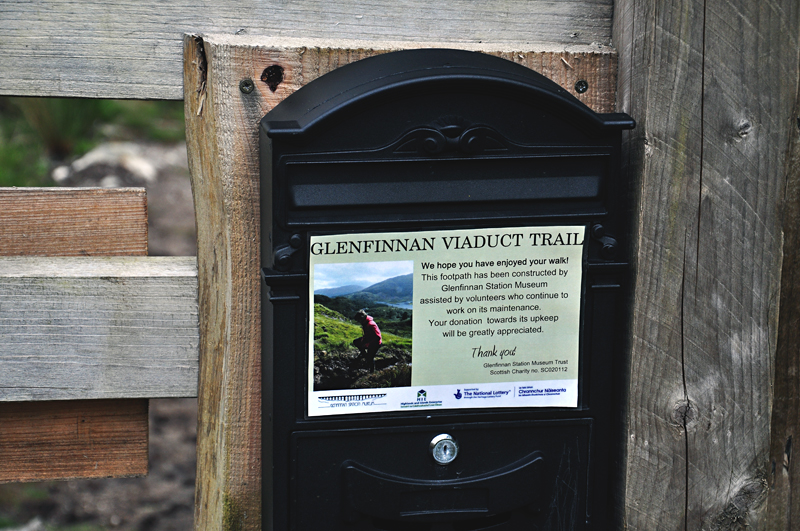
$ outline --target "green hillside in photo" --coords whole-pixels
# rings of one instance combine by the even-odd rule
[[[376,371],[372,373],[365,367],[358,349],[352,345],[353,340],[362,336],[362,328],[358,323],[339,312],[319,303],[314,304],[314,390],[397,387],[410,385],[412,350],[411,323],[411,311],[389,307],[370,309],[369,313],[374,317],[381,331],[383,343],[375,358]],[[314,299],[322,298],[331,300],[327,297],[319,296]],[[352,316],[357,309],[347,313]]]

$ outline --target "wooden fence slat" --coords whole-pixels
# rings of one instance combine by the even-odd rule
[[[184,33],[223,33],[310,39],[356,39],[362,42],[396,40],[413,42],[430,41],[457,43],[501,42],[512,43],[547,43],[562,49],[567,46],[610,45],[612,0],[504,0],[500,2],[475,2],[471,0],[349,0],[333,4],[322,0],[287,2],[283,0],[244,0],[237,3],[181,0],[99,1],[36,0],[0,2],[0,95],[182,99],[181,41]]]
[[[781,213],[786,182],[785,165],[790,135],[796,134],[793,110],[798,80],[798,35],[800,31],[800,6],[793,0],[778,0],[774,2],[677,0],[654,2],[619,0],[615,6],[614,40],[620,52],[619,104],[639,122],[628,141],[629,169],[639,183],[638,234],[632,329],[631,383],[628,404],[626,482],[623,511],[626,529],[646,530],[766,528],[764,505],[770,482],[770,427],[782,251]]]
[[[58,258],[0,257],[0,367],[0,401],[78,400],[82,399],[196,397],[198,347],[196,262],[195,257]]]
[[[146,475],[148,468],[147,452],[148,444],[148,400],[86,400],[77,401],[35,402],[11,404],[0,404],[0,447],[0,483],[9,482],[39,481],[47,479],[72,479],[106,477],[125,477]]]
[[[146,254],[148,233],[146,191],[141,188],[0,188],[0,256],[125,256]]]
[[[0,482],[58,479],[142,475],[146,473],[148,462],[148,401],[144,399],[121,399],[107,402],[86,400],[77,401],[18,403],[0,402],[0,419],[20,419],[13,439],[0,439],[0,456],[13,455],[14,459],[0,459]],[[144,189],[60,189],[0,188],[0,256],[28,253],[46,256],[51,250],[61,256],[98,256],[121,253],[142,256],[147,255],[147,222],[146,193]],[[64,437],[56,439],[45,437],[55,425],[81,426],[86,418],[92,418],[93,433],[101,434],[100,440],[77,430],[60,432]],[[97,453],[104,443],[103,433],[129,433],[127,437],[114,437],[113,451],[104,452],[102,459]],[[114,409],[113,426],[105,427],[113,418],[102,410],[109,407]],[[124,216],[113,215],[116,210],[131,213]],[[17,467],[16,462],[28,464],[27,468]]]
[[[198,229],[198,270],[201,338],[200,357],[198,464],[195,522],[196,529],[260,529],[261,521],[261,343],[260,318],[261,302],[258,137],[258,123],[265,113],[301,86],[343,64],[401,47],[397,44],[346,49],[340,42],[321,47],[291,42],[278,46],[265,39],[209,35],[202,37],[185,37],[185,70],[187,139]],[[588,79],[591,89],[579,97],[598,112],[611,112],[614,107],[616,56],[611,53],[587,53],[512,51],[487,45],[481,49],[533,68],[573,91],[577,79]],[[273,90],[259,79],[265,68],[278,64],[283,70],[283,81]],[[248,94],[241,91],[238,84],[245,79],[254,80],[256,89]]]

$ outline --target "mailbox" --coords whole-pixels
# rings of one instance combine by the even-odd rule
[[[614,462],[621,447],[618,422],[626,367],[624,335],[630,230],[629,184],[620,169],[621,134],[635,124],[626,114],[597,114],[550,80],[511,61],[477,53],[451,50],[414,50],[386,54],[344,66],[298,90],[265,116],[260,125],[262,250],[264,280],[263,421],[264,526],[275,530],[594,530],[614,528],[613,497],[620,484]]]

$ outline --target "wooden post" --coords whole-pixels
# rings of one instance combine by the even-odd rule
[[[787,160],[787,183],[784,201],[784,253],[781,282],[780,312],[775,370],[773,407],[772,413],[769,486],[771,491],[769,499],[766,529],[773,531],[793,531],[800,521],[800,489],[792,487],[800,484],[800,465],[795,458],[800,440],[800,357],[797,352],[800,345],[800,134],[792,129],[792,143]],[[793,115],[800,118],[800,85]]]
[[[198,472],[196,496],[195,528],[199,530],[224,529],[260,529],[261,524],[260,307],[260,253],[258,123],[265,113],[300,86],[341,65],[376,54],[405,47],[429,47],[437,44],[382,43],[366,47],[362,43],[342,42],[320,44],[282,39],[279,44],[254,37],[212,36],[187,36],[184,42],[187,136],[198,229],[198,262],[201,341],[199,397]],[[535,52],[503,45],[459,46],[484,51],[530,66],[573,92],[576,80],[587,79],[591,90],[578,96],[600,113],[613,111],[616,55],[583,49],[572,52]],[[278,64],[282,70],[282,81],[273,87],[260,79],[265,69]],[[251,93],[239,89],[243,79],[255,83]]]
[[[631,379],[628,406],[626,481],[622,511],[626,528],[648,530],[764,528],[769,487],[774,481],[770,457],[770,427],[783,241],[781,220],[786,184],[786,156],[790,137],[797,134],[794,110],[798,79],[798,45],[800,6],[793,0],[771,2],[676,0],[657,2],[619,0],[615,6],[614,40],[620,54],[619,107],[639,122],[627,141],[628,169],[635,177],[639,197],[636,277],[631,334]]]

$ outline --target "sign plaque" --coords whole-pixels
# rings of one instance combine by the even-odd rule
[[[585,226],[525,227],[310,236],[310,297],[308,415],[313,416],[425,409],[454,409],[500,407],[577,407],[581,297],[583,286]],[[381,332],[382,344],[374,354],[374,366],[352,341],[362,337],[362,328],[353,314],[360,309],[367,313]]]

